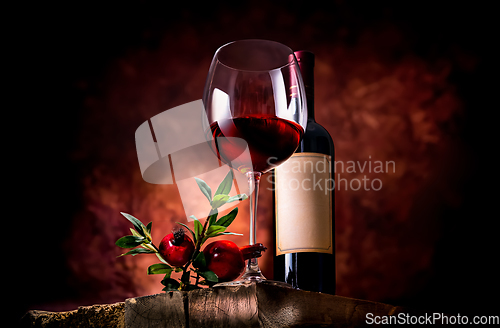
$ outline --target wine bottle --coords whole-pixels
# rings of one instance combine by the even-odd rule
[[[336,279],[335,262],[335,189],[333,165],[334,161],[334,145],[331,137],[325,128],[315,122],[314,111],[314,69],[315,55],[307,51],[297,51],[295,53],[303,78],[307,101],[308,115],[307,127],[299,146],[290,159],[280,166],[274,169],[274,209],[276,248],[276,253],[274,257],[274,280],[282,281],[300,289],[331,294],[335,294]]]

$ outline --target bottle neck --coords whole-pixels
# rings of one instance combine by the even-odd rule
[[[314,72],[315,56],[312,52],[306,51],[296,51],[295,54],[301,72],[302,78],[304,84],[307,102],[308,117],[308,121],[315,121],[314,108]]]
[[[309,93],[307,88],[306,86],[306,95],[307,103],[308,117],[308,121],[311,121],[315,122],[314,103],[314,88],[312,87]]]

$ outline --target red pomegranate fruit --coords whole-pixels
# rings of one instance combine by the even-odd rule
[[[162,257],[172,266],[179,267],[185,265],[191,258],[195,249],[195,245],[190,237],[186,235],[183,229],[179,229],[165,236],[161,241],[159,247],[159,252]]]
[[[267,248],[260,243],[255,244],[243,246],[244,247],[240,247],[240,251],[242,252],[244,260],[247,260],[253,258],[257,258],[262,256],[262,252],[267,250]]]
[[[231,281],[239,277],[245,267],[243,255],[238,246],[234,242],[226,240],[221,240],[210,243],[206,246],[203,251],[206,261],[208,270],[212,271],[217,275],[219,282],[224,282]]]

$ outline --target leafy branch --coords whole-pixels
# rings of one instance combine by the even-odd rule
[[[132,234],[122,237],[116,241],[116,245],[122,248],[134,248],[119,256],[130,255],[134,256],[140,254],[155,254],[161,262],[150,266],[147,271],[148,274],[164,274],[164,278],[161,282],[164,286],[163,291],[182,290],[189,290],[201,288],[200,285],[211,286],[218,282],[218,277],[215,273],[207,269],[207,263],[204,253],[200,250],[203,244],[210,238],[225,235],[242,235],[232,232],[225,231],[236,217],[239,209],[235,208],[225,215],[218,219],[218,209],[225,204],[233,202],[247,199],[246,193],[233,196],[228,196],[232,187],[233,175],[232,170],[230,170],[218,187],[213,197],[211,188],[206,182],[198,178],[194,178],[201,191],[209,201],[211,206],[211,210],[203,225],[194,215],[189,216],[194,220],[194,229],[181,222],[176,223],[189,230],[195,245],[192,255],[185,265],[176,267],[169,264],[152,241],[151,233],[152,221],[145,225],[139,220],[133,216],[129,214],[121,212],[121,214],[131,222],[134,228],[129,228]],[[182,272],[181,277],[179,281],[171,277],[172,272]],[[193,285],[191,282],[191,277],[196,281]],[[205,279],[200,281],[201,278]]]

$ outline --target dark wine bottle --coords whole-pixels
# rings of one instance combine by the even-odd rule
[[[334,163],[334,145],[331,137],[325,128],[315,122],[314,111],[314,70],[315,54],[306,51],[295,52],[302,75],[306,93],[308,112],[308,118],[307,127],[299,146],[290,159],[280,166],[274,169],[274,209],[276,248],[276,253],[274,257],[274,280],[282,281],[300,289],[331,294],[335,294],[336,281],[335,260],[335,188],[333,167]]]

